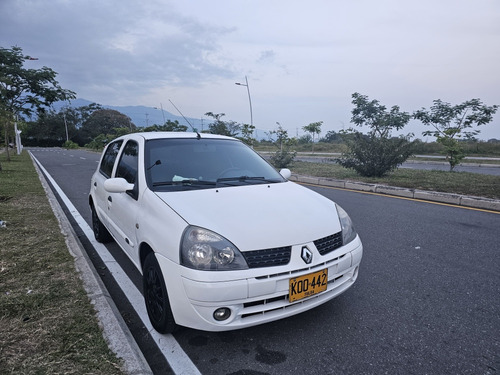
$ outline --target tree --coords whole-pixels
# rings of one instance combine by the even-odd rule
[[[87,143],[101,134],[108,135],[118,135],[118,129],[126,128],[130,132],[136,129],[136,126],[132,123],[130,118],[124,114],[118,111],[110,109],[101,109],[93,112],[85,122],[80,129],[80,135],[83,141]],[[120,130],[120,135],[124,131]]]
[[[145,128],[144,127],[142,131],[147,132],[157,132],[161,131],[176,132],[185,132],[188,128],[187,126],[179,124],[178,120],[173,121],[169,120],[167,120],[164,125],[159,125],[155,124],[151,126]]]
[[[92,113],[102,108],[99,104],[93,103],[92,104],[75,108],[68,105],[63,107],[57,113],[52,109],[40,113],[37,117],[35,121],[28,122],[23,130],[23,137],[26,145],[51,147],[56,146],[60,146],[67,138],[72,141],[80,145],[84,145],[89,139],[83,140],[80,134],[80,130],[85,122],[87,121]]]
[[[240,131],[240,125],[233,121],[224,121],[220,119],[226,115],[223,113],[215,114],[211,112],[208,112],[204,114],[207,116],[212,117],[215,121],[209,125],[209,131],[211,134],[215,134],[229,136],[233,137],[237,136]]]
[[[370,177],[374,176],[379,177],[395,169],[413,154],[413,143],[409,139],[414,135],[410,134],[405,136],[391,137],[392,130],[401,130],[409,121],[411,117],[408,113],[400,111],[399,106],[393,106],[389,112],[376,100],[369,101],[368,97],[355,92],[352,96],[353,107],[351,122],[358,126],[367,125],[370,129],[367,136],[352,128],[342,132],[348,149],[337,162],[344,167],[353,169],[361,175]]]
[[[332,130],[326,133],[325,137],[324,137],[320,140],[321,142],[334,143],[340,143],[342,140],[341,134]]]
[[[483,104],[480,99],[473,99],[466,101],[461,104],[453,106],[449,103],[439,100],[434,100],[430,110],[422,109],[414,112],[413,117],[427,126],[431,126],[435,129],[423,132],[424,136],[432,135],[436,138],[437,142],[443,145],[447,159],[450,165],[450,172],[455,168],[465,156],[464,150],[460,141],[461,138],[470,139],[481,132],[473,128],[490,123],[499,106],[498,105],[488,106]]]
[[[10,49],[0,47],[0,109],[3,115],[6,147],[8,144],[8,130],[10,125],[18,115],[30,116],[35,112],[43,112],[55,102],[61,100],[65,101],[75,98],[75,93],[69,90],[62,89],[56,80],[57,73],[51,69],[45,66],[40,69],[27,69],[23,67],[26,60],[34,60],[29,56],[23,54],[21,48],[15,46]],[[9,160],[8,148],[7,146],[7,155]]]
[[[302,129],[307,132],[311,134],[312,138],[312,152],[314,152],[314,142],[315,134],[319,135],[321,132],[321,127],[323,123],[323,121],[318,121],[320,122],[315,122],[311,123],[308,125],[303,127]]]
[[[41,112],[36,120],[27,124],[25,131],[23,131],[23,135],[26,140],[26,145],[33,145],[47,147],[61,146],[66,139],[66,135],[68,135],[68,139],[76,136],[75,115],[74,111],[64,108],[58,113],[52,110]]]
[[[253,136],[255,128],[255,125],[244,124],[241,128],[241,135],[239,138],[246,144],[252,147],[254,146],[255,139]]]
[[[88,105],[75,108],[68,107],[67,106],[66,111],[74,111],[73,117],[75,121],[75,128],[80,129],[83,125],[90,117],[95,111],[103,109],[101,105],[96,103],[92,103]]]
[[[296,151],[291,151],[291,149],[295,144],[295,140],[290,138],[289,138],[287,130],[282,127],[279,122],[277,122],[278,128],[277,130],[273,130],[268,133],[270,140],[276,135],[277,140],[273,143],[278,147],[278,150],[269,158],[274,167],[279,168],[285,168],[289,166],[293,161],[296,156]]]

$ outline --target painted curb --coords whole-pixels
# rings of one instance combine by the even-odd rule
[[[500,212],[500,200],[480,197],[468,196],[456,194],[439,192],[426,191],[415,189],[402,188],[384,185],[340,180],[318,177],[307,176],[292,174],[290,181],[345,189],[383,194],[393,196],[443,203],[466,207],[475,208]]]

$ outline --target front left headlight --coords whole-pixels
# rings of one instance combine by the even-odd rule
[[[352,222],[349,216],[344,209],[337,204],[336,205],[338,214],[342,230],[343,241],[343,245],[347,244],[356,238],[357,234],[355,230]]]
[[[201,270],[209,270],[220,271],[248,269],[248,266],[240,251],[229,241],[216,233],[200,227],[190,226],[185,231],[181,240],[180,253],[181,265],[191,268]]]

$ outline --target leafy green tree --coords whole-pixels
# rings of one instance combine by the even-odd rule
[[[339,143],[342,141],[342,137],[341,134],[332,130],[330,131],[328,131],[324,137],[320,140],[321,142],[334,143]]]
[[[169,120],[168,119],[164,125],[158,125],[156,124],[143,129],[143,131],[148,132],[168,131],[173,132],[185,132],[188,128],[187,126],[179,124],[178,120],[173,121]]]
[[[13,129],[7,126],[12,120],[13,122],[13,116],[11,112],[9,111],[4,107],[3,103],[0,102],[0,137],[3,135],[5,139],[5,145],[7,148],[7,156],[8,154],[8,148],[9,140],[12,135],[11,133],[13,133]],[[2,170],[1,165],[0,163],[0,171]]]
[[[302,129],[307,132],[311,134],[312,138],[312,152],[314,152],[314,145],[315,135],[317,134],[319,138],[319,134],[321,133],[321,127],[323,123],[323,121],[318,121],[320,122],[315,122],[311,123],[308,125],[303,127]]]
[[[235,137],[239,134],[240,130],[240,125],[233,121],[223,121],[221,118],[226,114],[222,113],[215,114],[211,112],[207,112],[204,116],[212,117],[215,121],[209,125],[209,131],[211,134],[215,134],[228,136]]]
[[[413,117],[427,126],[431,126],[435,129],[423,132],[424,137],[430,135],[436,137],[436,141],[444,147],[444,152],[450,165],[451,172],[461,161],[465,156],[464,150],[462,144],[461,139],[471,139],[481,132],[474,127],[476,127],[490,123],[499,106],[498,105],[488,106],[483,104],[480,99],[472,99],[454,106],[440,100],[434,100],[430,110],[422,109],[414,112]]]
[[[408,113],[400,111],[399,106],[393,106],[390,111],[376,100],[370,100],[365,96],[355,92],[352,96],[353,107],[351,122],[358,126],[368,126],[370,129],[367,136],[352,128],[342,132],[345,141],[348,149],[337,162],[344,167],[353,169],[362,176],[375,177],[380,177],[395,169],[413,154],[413,143],[409,139],[414,135],[410,134],[405,136],[391,137],[392,130],[401,130],[409,121],[411,117]]]
[[[52,105],[55,101],[65,101],[75,98],[75,93],[69,90],[63,89],[58,83],[56,79],[57,73],[51,69],[45,66],[40,69],[30,69],[24,68],[25,61],[34,60],[30,56],[24,55],[21,48],[15,46],[10,49],[0,47],[0,106],[2,113],[3,124],[6,137],[5,141],[7,145],[8,141],[8,129],[16,116],[30,116],[36,112],[43,112]],[[9,160],[8,150],[7,146],[7,155]]]
[[[76,129],[80,129],[83,125],[90,117],[95,111],[103,109],[101,105],[96,103],[92,103],[88,105],[75,108],[69,107],[65,107],[66,116],[70,115],[74,122]]]
[[[110,109],[99,109],[92,113],[79,130],[82,139],[86,144],[101,134],[118,136],[119,133],[122,134],[123,130],[117,130],[125,128],[129,132],[136,130],[136,126],[132,123],[130,118],[124,114],[118,111]]]
[[[71,115],[66,116],[65,109],[63,109],[58,113],[51,109],[51,110],[39,113],[39,114],[36,120],[27,124],[25,131],[23,133],[27,145],[45,146],[46,147],[61,146],[64,141],[66,141],[66,127],[68,130],[68,138],[75,136],[77,130]]]
[[[277,122],[278,128],[269,132],[268,134],[270,139],[276,137],[276,141],[273,143],[279,148],[270,158],[271,163],[274,167],[279,168],[286,168],[292,163],[296,156],[296,151],[292,151],[292,147],[296,145],[296,140],[288,136],[288,131],[286,130]]]
[[[36,120],[27,124],[25,131],[22,132],[27,145],[46,146],[60,146],[65,140],[70,140],[81,145],[85,143],[81,139],[79,130],[93,112],[101,108],[100,105],[94,103],[90,105],[74,108],[66,105],[57,112],[52,109],[40,113]]]
[[[244,124],[241,128],[241,135],[239,138],[246,144],[252,147],[254,146],[255,140],[254,136],[253,136],[255,129],[255,125]]]

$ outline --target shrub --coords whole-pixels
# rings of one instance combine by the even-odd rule
[[[64,143],[62,146],[63,148],[68,149],[77,149],[79,147],[78,144],[70,140],[69,140],[65,142]]]
[[[291,165],[296,155],[296,153],[294,150],[293,152],[287,149],[283,150],[279,150],[274,153],[270,158],[270,160],[273,166],[279,169],[284,168],[286,168]]]
[[[345,152],[340,159],[335,159],[339,164],[346,168],[351,168],[361,175],[367,177],[380,177],[394,170],[405,161],[413,154],[413,143],[406,137],[402,136],[398,138],[380,138],[373,136],[368,137],[359,132],[355,132],[346,137],[346,143],[349,147],[349,151]]]

